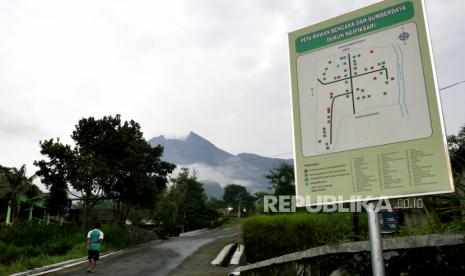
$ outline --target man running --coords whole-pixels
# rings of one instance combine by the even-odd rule
[[[101,224],[97,222],[94,229],[89,231],[87,235],[87,244],[88,254],[89,266],[87,272],[92,273],[90,272],[95,272],[95,269],[96,261],[99,260],[99,253],[101,244],[100,244],[104,237],[104,236],[103,232],[99,229]]]

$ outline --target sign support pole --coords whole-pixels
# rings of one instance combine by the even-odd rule
[[[367,205],[368,205],[367,211],[368,215],[368,223],[370,243],[372,268],[373,275],[378,276],[385,276],[385,270],[383,254],[383,250],[381,241],[380,226],[379,220],[378,213],[376,209],[378,202],[374,201],[370,201]]]

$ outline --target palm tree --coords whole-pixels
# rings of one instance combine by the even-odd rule
[[[9,202],[9,206],[13,211],[13,221],[16,222],[19,220],[19,214],[21,207],[21,198],[24,197],[26,192],[31,189],[35,186],[32,182],[36,175],[29,177],[26,176],[26,168],[24,164],[20,169],[14,168],[9,168],[5,175],[5,180],[9,185],[10,191],[7,195]]]

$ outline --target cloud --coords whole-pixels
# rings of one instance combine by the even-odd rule
[[[14,140],[0,144],[0,163],[30,164],[37,154],[39,139],[59,137],[70,144],[69,135],[80,118],[91,116],[99,117],[119,113],[126,119],[134,119],[140,123],[147,139],[163,134],[197,132],[231,153],[250,152],[266,155],[292,151],[292,137],[287,33],[377,1],[345,1],[339,0],[313,1],[258,0],[254,1],[181,0],[171,1],[78,1],[46,0],[42,1],[4,1],[0,3],[0,93],[2,97],[1,109],[6,115],[0,119],[1,136],[16,137],[27,142],[20,144],[22,155],[10,149],[17,147]],[[427,4],[440,84],[444,85],[463,79],[460,69],[463,58],[461,47],[464,43],[461,28],[465,20],[460,13],[465,7],[465,2],[457,0],[447,2],[428,0]],[[455,131],[463,122],[464,113],[461,106],[465,99],[459,86],[442,94],[449,131]],[[10,115],[17,114],[18,121]]]
[[[181,167],[176,168],[172,175],[175,176],[180,172],[182,167],[188,168],[190,171],[195,172],[200,182],[201,181],[213,181],[218,183],[223,188],[230,184],[236,184],[241,185],[246,187],[250,187],[256,184],[249,180],[241,179],[237,177],[237,171],[233,169],[229,168],[225,166],[219,166],[213,167],[206,165],[202,163],[193,163],[195,164],[184,165]]]

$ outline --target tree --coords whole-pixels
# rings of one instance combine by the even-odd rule
[[[75,143],[75,147],[48,140],[41,142],[42,152],[48,159],[34,162],[40,168],[37,174],[41,176],[46,185],[56,188],[61,191],[65,187],[71,194],[73,189],[79,193],[74,195],[82,200],[87,214],[89,209],[107,198],[114,202],[115,209],[123,212],[125,218],[132,207],[154,208],[156,195],[165,189],[168,176],[176,166],[161,160],[164,148],[160,146],[152,148],[144,139],[139,124],[132,120],[122,122],[120,115],[96,119],[92,117],[80,119],[71,136]]]
[[[207,201],[206,203],[208,208],[214,209],[215,210],[220,209],[227,208],[227,204],[222,200],[214,197],[210,197]]]
[[[295,195],[295,189],[294,170],[293,166],[286,163],[281,163],[276,167],[270,170],[265,176],[271,184],[269,188],[274,191],[275,196],[284,195]]]
[[[30,195],[34,195],[34,193],[40,189],[32,183],[35,176],[27,177],[26,174],[26,168],[24,164],[20,169],[14,168],[8,168],[2,167],[1,172],[3,176],[4,181],[9,184],[9,192],[7,193],[8,203],[13,212],[13,221],[16,222],[19,220],[19,214],[22,206],[21,197],[25,196],[27,197],[26,193],[29,191]]]
[[[157,207],[157,217],[162,223],[163,232],[172,234],[178,232],[188,231],[211,226],[213,221],[218,218],[219,214],[214,209],[210,208],[206,205],[207,200],[202,183],[198,181],[196,174],[191,172],[186,168],[182,168],[176,177],[170,178],[173,186],[163,194],[163,199],[159,200]]]
[[[256,198],[249,193],[244,186],[239,185],[235,184],[231,184],[226,186],[224,190],[223,201],[229,206],[236,212],[243,213],[244,208],[248,213],[255,211],[255,202]]]
[[[59,138],[55,143],[54,139],[51,139],[40,142],[41,150],[41,154],[49,157],[49,161],[42,160],[33,162],[35,166],[39,167],[39,170],[35,174],[40,177],[43,184],[49,189],[49,193],[46,198],[46,204],[47,208],[51,213],[59,216],[63,213],[65,208],[68,204],[68,187],[67,185],[70,173],[75,156],[70,146],[60,143]]]
[[[463,181],[465,174],[465,126],[461,128],[461,129],[457,135],[452,135],[448,136],[448,145],[454,179],[454,181],[456,184]]]
[[[450,159],[452,170],[453,179],[455,187],[455,192],[454,196],[450,196],[446,201],[447,205],[452,206],[451,208],[446,207],[442,207],[442,209],[447,210],[443,213],[452,214],[459,209],[462,216],[465,214],[465,126],[462,127],[457,135],[452,135],[448,136],[448,144]],[[460,208],[455,207],[460,206]]]

